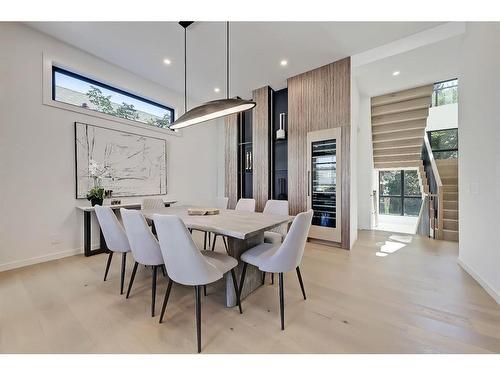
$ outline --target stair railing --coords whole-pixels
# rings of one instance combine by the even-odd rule
[[[424,143],[422,155],[424,166],[428,179],[430,193],[428,194],[429,198],[429,212],[430,224],[432,231],[432,237],[436,239],[442,239],[443,235],[444,216],[443,207],[444,207],[443,200],[444,199],[443,186],[439,173],[437,165],[435,160],[427,133],[425,131],[424,136]]]

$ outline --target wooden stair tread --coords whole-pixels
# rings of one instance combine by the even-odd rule
[[[431,96],[425,96],[423,97],[400,101],[398,102],[380,105],[372,107],[371,115],[374,116],[404,112],[411,110],[422,109],[429,108],[431,104]]]
[[[423,97],[428,97],[432,95],[433,88],[433,84],[422,86],[419,87],[401,91],[395,93],[391,93],[371,98],[371,106],[373,107],[410,100]]]
[[[378,116],[372,117],[372,126],[384,125],[397,123],[401,123],[414,120],[426,120],[428,116],[428,108],[415,110]]]

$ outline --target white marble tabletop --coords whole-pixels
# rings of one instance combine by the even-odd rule
[[[154,214],[176,215],[180,217],[188,228],[207,231],[243,240],[273,228],[281,224],[293,221],[293,216],[272,215],[254,212],[249,212],[230,210],[220,210],[219,215],[189,216],[187,211],[191,206],[175,206],[162,208],[140,210],[146,218],[153,219]]]
[[[130,203],[125,203],[112,205],[108,205],[106,204],[102,206],[104,207],[109,207],[113,209],[126,208],[140,208],[141,206],[141,202],[128,202]],[[95,211],[94,207],[92,206],[77,206],[77,209],[84,211],[92,212]],[[165,205],[166,204],[173,204],[177,202],[178,201],[168,201],[164,200]]]

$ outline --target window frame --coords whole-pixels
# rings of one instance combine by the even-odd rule
[[[102,80],[102,77],[107,77],[106,82],[116,87],[126,87],[129,91],[151,99],[160,98],[160,102],[164,103],[168,101],[176,114],[181,102],[176,93],[164,87],[102,61],[92,58],[83,53],[74,53],[64,50],[55,51],[48,49],[41,52],[41,105],[73,113],[74,120],[85,122],[92,121],[93,124],[115,129],[125,129],[139,131],[147,133],[158,133],[165,137],[182,137],[184,133],[183,129],[172,130],[160,128],[99,112],[52,100],[51,96],[52,86],[52,66],[57,66],[63,69],[79,73],[96,80]]]
[[[427,131],[428,138],[432,153],[453,152],[457,152],[457,156],[459,151],[458,147],[459,137],[458,131],[458,127],[455,128],[439,129],[438,129]],[[432,133],[434,133],[446,131],[450,131],[452,130],[456,130],[457,138],[457,147],[455,148],[441,149],[433,149],[432,146]]]
[[[401,200],[401,209],[399,214],[387,214],[393,216],[411,216],[409,215],[405,215],[404,208],[405,198],[409,199],[413,199],[418,198],[422,200],[422,195],[406,195],[404,187],[405,187],[405,171],[413,171],[415,170],[396,169],[392,170],[379,170],[378,179],[379,179],[378,184],[379,191],[378,204],[378,209],[380,213],[380,198],[397,198]],[[383,195],[381,185],[381,173],[388,172],[392,171],[400,172],[401,193],[398,195]]]
[[[51,71],[51,99],[53,102],[62,104],[77,108],[80,110],[87,112],[88,111],[111,117],[120,121],[126,120],[152,129],[152,130],[161,129],[169,132],[173,132],[172,129],[156,127],[143,122],[112,115],[104,112],[78,106],[67,102],[56,100],[56,73],[60,73],[90,84],[100,87],[148,104],[161,108],[170,112],[172,120],[175,121],[175,109],[166,105],[159,103],[155,101],[133,93],[119,88],[80,74],[54,64],[52,64]]]
[[[431,98],[431,107],[438,107],[444,105],[449,105],[447,104],[438,105],[438,97],[437,93],[444,90],[452,88],[457,88],[457,102],[458,100],[458,78],[453,78],[451,79],[445,80],[443,81],[435,82],[433,86],[433,90]],[[450,81],[456,81],[455,85],[443,88],[436,89],[436,85],[448,82],[452,82]],[[448,103],[451,104],[456,104],[454,103]]]

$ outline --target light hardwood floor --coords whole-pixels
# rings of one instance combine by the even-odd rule
[[[410,235],[395,235],[385,232],[360,231],[357,243],[350,252],[308,242],[301,268],[308,299],[303,301],[295,273],[285,275],[285,331],[280,331],[277,285],[266,284],[243,301],[243,316],[234,308],[223,308],[223,294],[209,286],[209,296],[202,298],[202,353],[473,353],[500,352],[500,308],[473,279],[457,265],[457,243],[437,241]],[[7,272],[0,273],[0,353],[194,353],[196,349],[193,289],[174,285],[164,323],[159,326],[158,317],[150,318],[150,271],[142,267],[138,272],[130,300],[119,295],[119,261],[115,259],[108,281],[102,282],[105,263],[105,254],[88,258],[76,256]],[[166,286],[166,280],[160,277],[157,300],[158,315]],[[127,270],[127,283],[132,263],[131,258]]]

